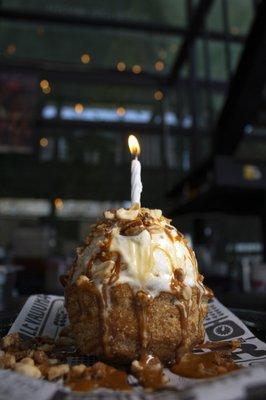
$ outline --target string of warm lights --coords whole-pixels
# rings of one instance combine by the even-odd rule
[[[40,82],[40,88],[44,94],[49,94],[51,91],[51,87],[50,82],[46,79],[42,79]],[[88,64],[91,60],[91,55],[87,53],[81,54],[80,61],[84,64]],[[162,71],[165,67],[165,63],[161,60],[157,60],[154,65],[154,68],[158,71]],[[158,101],[162,100],[165,94],[160,90],[156,90],[153,95],[154,99]],[[127,67],[124,61],[119,61],[116,65],[117,71],[121,72],[125,71]],[[74,109],[77,114],[83,113],[84,109],[84,105],[81,103],[77,103],[74,105]],[[124,117],[126,113],[125,107],[119,106],[116,110],[116,114],[120,117]],[[140,74],[142,71],[142,67],[138,64],[134,64],[132,67],[132,72],[135,74]],[[48,146],[49,142],[46,137],[42,137],[39,142],[40,146],[44,148]],[[63,201],[59,198],[54,200],[55,208],[59,209],[63,208]],[[10,54],[14,53],[16,51],[16,47],[14,44],[10,44],[7,48],[7,53]]]
[[[86,64],[90,63],[91,59],[91,55],[89,53],[85,53],[80,56],[80,60],[82,64]],[[12,43],[7,46],[5,52],[8,56],[13,55],[16,51],[16,45]],[[165,62],[161,60],[157,60],[154,65],[155,70],[160,72],[161,71],[165,68]],[[121,61],[119,61],[116,65],[117,70],[120,72],[124,72],[127,68],[125,62]],[[142,66],[138,64],[134,64],[132,67],[132,72],[135,74],[140,74],[142,71]],[[39,26],[41,27],[37,27],[37,34],[41,37],[44,33],[43,27]],[[51,90],[51,86],[46,86],[45,88],[41,87],[43,91],[45,94],[49,94]]]
[[[122,61],[121,61],[117,63],[116,67],[118,71],[122,72],[126,70],[126,64]]]
[[[44,137],[42,138],[41,138],[39,142],[41,147],[47,147],[49,143],[48,139]]]
[[[161,101],[164,97],[164,93],[160,90],[156,90],[154,93],[154,99],[158,101]]]
[[[75,111],[77,114],[81,114],[84,110],[84,106],[80,103],[76,103],[74,107]]]
[[[116,112],[119,117],[121,117],[125,115],[126,111],[127,110],[123,107],[121,106],[117,108]]]
[[[80,59],[83,64],[88,64],[91,60],[91,55],[87,53],[85,53],[81,55]]]
[[[132,66],[132,72],[135,74],[140,74],[142,71],[142,67],[140,65],[136,64]]]
[[[54,201],[54,205],[57,210],[59,210],[63,208],[64,206],[63,200],[60,198],[55,198]]]
[[[51,91],[51,87],[49,81],[46,79],[42,79],[40,82],[40,87],[43,93],[45,94],[49,94]]]
[[[157,60],[154,65],[154,66],[157,72],[158,71],[162,71],[165,67],[165,65],[163,61],[161,60]]]

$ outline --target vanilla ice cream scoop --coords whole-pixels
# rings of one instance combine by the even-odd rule
[[[108,358],[134,358],[132,351],[139,352],[150,348],[162,359],[170,359],[171,347],[161,331],[161,324],[169,323],[172,330],[172,350],[176,354],[176,349],[204,339],[203,321],[207,308],[207,301],[211,293],[203,284],[203,277],[199,273],[195,255],[184,236],[173,227],[168,219],[162,216],[162,211],[140,208],[137,204],[128,209],[109,210],[104,213],[104,218],[93,226],[84,246],[78,249],[76,260],[65,280],[66,292],[66,304],[72,326],[77,336],[78,346],[84,354],[103,354]],[[84,338],[85,334],[79,331],[82,325],[87,330],[90,323],[98,326],[98,343],[95,349]],[[158,343],[164,343],[158,352],[154,351]],[[127,349],[134,348],[129,355]]]
[[[161,292],[175,292],[180,289],[178,282],[182,282],[182,287],[191,287],[196,286],[205,291],[198,270],[196,259],[193,250],[189,247],[186,239],[169,223],[170,221],[163,217],[160,210],[151,210],[143,208],[133,210],[120,209],[113,212],[107,211],[104,219],[95,226],[89,238],[87,246],[80,251],[74,271],[72,281],[89,272],[90,278],[101,291],[103,283],[112,285],[122,283],[128,283],[135,292],[141,290],[154,297]]]

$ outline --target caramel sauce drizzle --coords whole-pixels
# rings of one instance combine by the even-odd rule
[[[111,284],[115,283],[119,278],[121,267],[122,266],[121,259],[121,255],[117,252],[110,252],[110,257],[111,259],[115,258],[115,264],[111,271],[111,275],[109,279],[108,283]]]
[[[225,352],[212,351],[200,354],[195,354],[191,352],[187,353],[177,362],[170,368],[171,372],[180,376],[197,379],[216,377],[220,375],[223,375],[235,370],[242,368],[233,362],[231,353]]]
[[[148,346],[149,342],[149,331],[147,328],[147,306],[150,300],[148,295],[144,292],[140,291],[135,294],[135,303],[137,311],[136,315],[137,315],[138,320],[139,330],[138,329],[139,335],[140,349],[141,351],[145,350]]]
[[[70,378],[67,384],[73,391],[84,392],[102,387],[111,389],[116,390],[129,391],[133,388],[128,384],[127,379],[127,373],[123,371],[118,370],[109,366],[105,365],[104,373],[98,374],[99,376],[94,377],[89,375],[76,378]]]
[[[165,227],[164,229],[164,233],[165,232],[167,236],[173,244],[174,243],[175,243],[176,240],[175,239],[172,235],[171,232],[172,231],[168,229],[170,228]]]
[[[147,352],[142,352],[141,356],[139,360],[132,363],[131,367],[131,371],[138,380],[142,386],[146,388],[150,388],[154,390],[159,389],[165,386],[165,382],[163,370],[163,366],[158,358],[146,353]]]
[[[115,259],[115,264],[111,272],[111,276],[109,279],[108,284],[114,283],[119,277],[120,270],[121,266],[121,257],[119,253],[115,252],[110,252],[109,250],[111,243],[112,237],[110,233],[106,233],[105,238],[103,244],[101,244],[99,252],[90,258],[87,268],[89,277],[91,274],[91,270],[94,262],[98,259],[103,262]],[[109,290],[107,283],[103,283],[101,294],[97,289],[97,297],[99,313],[99,324],[101,331],[102,345],[103,353],[106,357],[110,354],[110,350],[108,344],[108,331],[109,331],[107,323],[108,319],[106,315],[108,313],[109,303],[110,302],[109,295],[110,295]]]

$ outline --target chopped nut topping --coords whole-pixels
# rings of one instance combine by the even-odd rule
[[[34,353],[33,357],[35,362],[39,364],[41,364],[47,361],[48,359],[47,355],[46,354],[43,350],[35,350]]]
[[[21,342],[20,337],[18,333],[12,333],[2,338],[1,343],[1,347],[2,349],[6,349],[11,346],[18,346],[20,343]]]
[[[80,275],[77,280],[76,282],[77,286],[81,286],[89,282],[89,278],[88,277],[84,275]]]
[[[7,369],[11,368],[15,365],[16,361],[15,355],[7,353],[0,357],[0,368],[7,368]]]
[[[29,357],[26,357],[22,359],[21,358],[20,363],[24,364],[33,365],[34,365],[34,361],[33,359]]]
[[[140,360],[134,360],[131,365],[131,371],[138,379],[143,386],[149,388],[159,388],[163,386],[167,383],[168,379],[163,372],[163,366],[158,358],[148,354],[143,353]]]
[[[49,368],[48,371],[48,379],[49,381],[60,378],[67,374],[69,372],[70,368],[68,364],[59,364],[61,365],[56,365]]]
[[[15,364],[14,369],[15,371],[23,374],[33,378],[39,378],[41,377],[41,373],[39,369],[36,366],[23,363],[20,362]]]
[[[107,219],[113,220],[115,217],[115,213],[108,210],[104,212],[104,217]]]
[[[182,294],[185,300],[187,300],[191,299],[192,295],[192,290],[190,286],[185,286],[182,290]]]
[[[139,213],[139,210],[135,210],[131,209],[128,210],[123,208],[121,208],[117,210],[116,215],[118,219],[127,220],[134,220],[138,217]]]
[[[150,212],[151,217],[156,219],[160,219],[162,215],[162,211],[159,209],[151,209]]]
[[[86,369],[87,368],[86,365],[82,364],[78,364],[80,365],[76,365],[71,368],[70,373],[70,378],[73,378],[81,376]]]

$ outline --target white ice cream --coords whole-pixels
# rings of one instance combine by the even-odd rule
[[[171,240],[164,230],[159,233],[151,233],[145,229],[139,235],[133,236],[125,236],[121,235],[119,230],[116,226],[112,231],[112,238],[110,247],[110,251],[119,253],[121,257],[121,262],[122,266],[118,279],[114,284],[127,283],[135,290],[143,290],[148,293],[153,297],[157,296],[161,291],[171,292],[171,282],[175,269],[183,270],[184,275],[184,280],[183,282],[185,286],[200,286],[197,280],[198,270],[196,260],[192,252],[192,255],[183,239],[177,240]],[[92,273],[92,278],[95,284],[100,288],[102,285],[103,281],[108,281],[112,269],[115,263],[111,261],[103,262],[97,260],[93,262]],[[102,237],[96,237],[79,258],[73,279],[75,280],[78,276],[86,273],[86,269],[89,261],[92,256],[99,251],[99,246],[96,242],[103,241]],[[174,228],[170,233],[174,238],[177,233]]]

